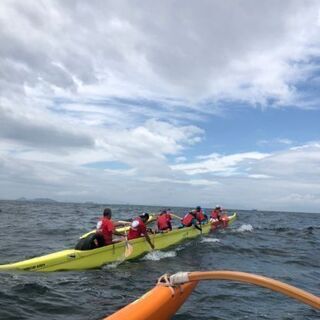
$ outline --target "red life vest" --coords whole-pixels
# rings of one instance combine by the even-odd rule
[[[136,221],[139,223],[137,227],[131,227],[128,233],[128,240],[135,239],[145,235],[146,233],[146,226],[145,224],[140,217],[138,217],[134,219],[132,223],[133,223]]]
[[[188,213],[183,217],[182,221],[181,221],[184,226],[187,227],[191,226],[192,224],[193,219],[195,219],[195,217],[190,213]]]
[[[229,219],[227,215],[222,216],[222,218],[220,214],[220,219],[216,218],[211,218],[214,220],[211,220],[211,230],[214,230],[218,228],[224,228],[228,226]]]
[[[171,229],[171,225],[170,221],[171,219],[171,215],[167,213],[162,213],[157,219],[157,225],[159,230],[163,230]]]
[[[106,217],[101,217],[100,220],[101,224],[98,230],[102,235],[104,239],[105,245],[111,244],[112,242],[112,236],[114,231],[114,227],[113,223],[111,219],[107,219]]]
[[[210,217],[214,219],[218,219],[220,218],[221,210],[217,209],[213,209],[215,210],[212,210],[211,215]]]
[[[196,212],[196,217],[199,222],[201,222],[205,220],[206,220],[205,216],[202,210]]]

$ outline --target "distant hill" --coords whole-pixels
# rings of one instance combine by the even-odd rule
[[[47,202],[45,203],[52,202],[58,202],[58,201],[48,198],[36,198],[31,201],[38,202]]]
[[[58,202],[58,201],[48,198],[40,198],[28,199],[24,197],[19,197],[21,198],[16,199],[16,201],[22,201],[37,202],[50,203],[54,203]]]
[[[29,200],[23,197],[19,197],[21,198],[16,199],[16,201],[27,201]]]

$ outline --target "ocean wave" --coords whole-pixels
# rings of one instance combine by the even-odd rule
[[[319,226],[305,226],[301,228],[295,227],[268,227],[256,228],[259,230],[268,230],[275,231],[279,233],[284,232],[307,232],[311,233],[315,230],[319,230],[320,228]]]
[[[285,250],[278,249],[274,248],[270,248],[258,246],[254,247],[253,246],[249,247],[242,247],[229,245],[225,245],[221,247],[217,247],[215,251],[217,252],[221,251],[225,253],[235,254],[239,256],[263,257],[286,257],[290,256],[290,253]]]
[[[17,293],[30,293],[35,294],[35,293],[39,294],[43,294],[50,290],[49,287],[43,284],[33,282],[35,283],[24,283],[16,285],[13,287],[13,291]]]

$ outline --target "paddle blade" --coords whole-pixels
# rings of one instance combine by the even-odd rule
[[[124,254],[125,258],[129,257],[131,255],[133,251],[133,247],[130,243],[126,242],[125,248],[125,252]]]
[[[91,234],[95,233],[96,231],[96,229],[95,229],[93,230],[92,230],[89,232],[81,236],[80,239],[84,239],[85,238]]]

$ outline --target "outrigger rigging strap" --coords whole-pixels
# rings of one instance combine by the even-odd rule
[[[168,274],[164,274],[159,278],[157,282],[157,286],[163,286],[167,287],[171,290],[172,296],[173,298],[175,294],[175,292],[174,288],[179,288],[181,293],[183,292],[183,288],[182,288],[181,284],[188,282],[188,279],[187,281],[179,282],[175,282],[177,283],[172,282],[171,277],[173,277]],[[187,274],[187,272],[181,272],[174,275],[172,276],[177,276],[180,274]],[[184,280],[186,279],[185,277]]]

